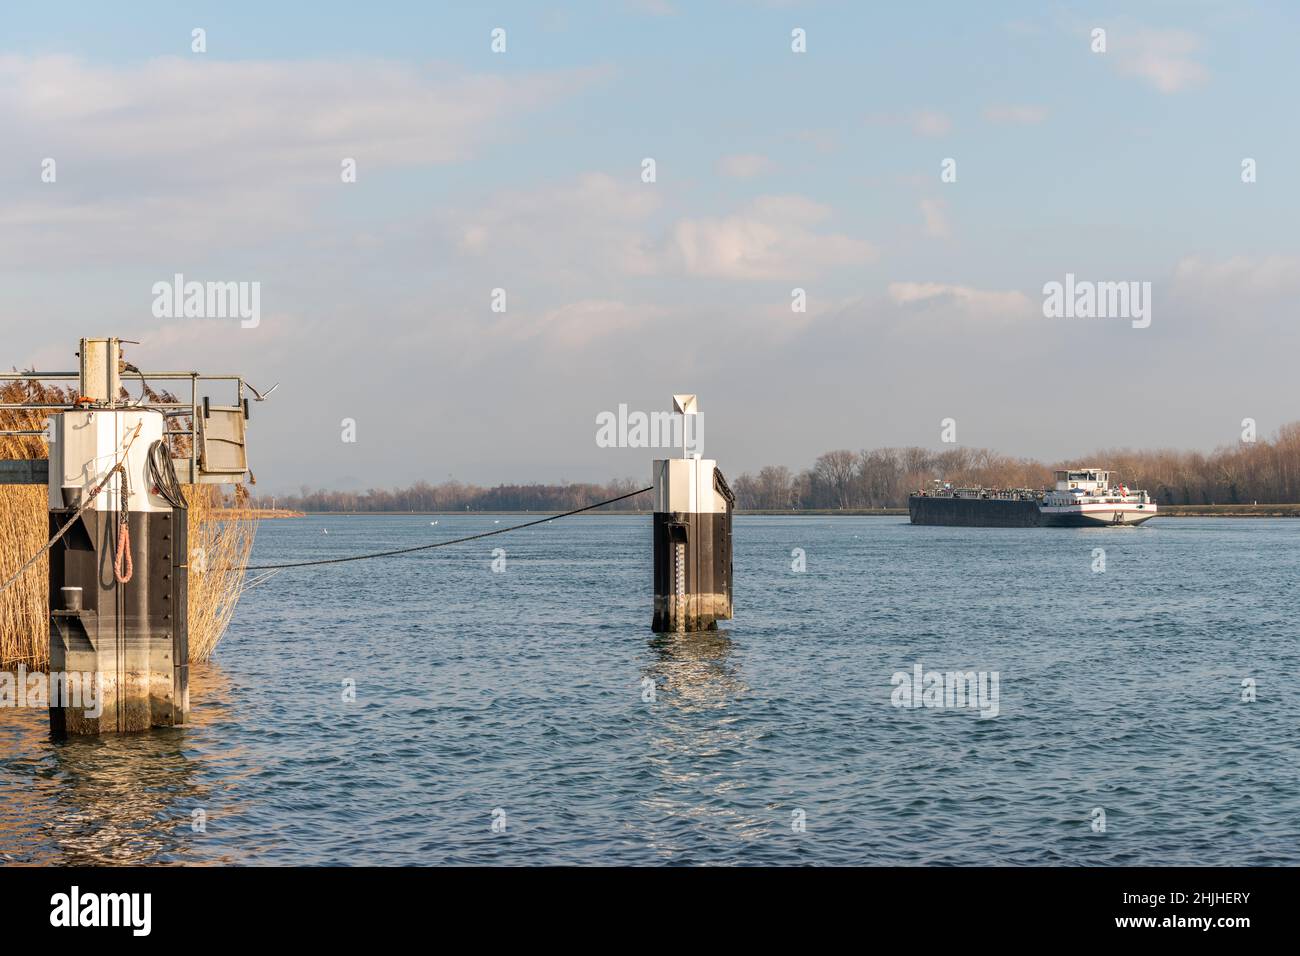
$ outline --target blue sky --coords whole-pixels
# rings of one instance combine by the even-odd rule
[[[388,485],[417,479],[586,480],[647,473],[647,452],[596,448],[594,416],[621,404],[657,410],[677,391],[697,391],[708,422],[706,451],[733,473],[774,462],[800,467],[828,448],[938,443],[941,418],[956,418],[959,442],[1052,459],[1120,445],[1209,447],[1234,442],[1247,415],[1266,433],[1300,416],[1290,389],[1297,268],[1296,10],[1284,3],[1007,4],[665,3],[619,4],[133,4],[129,16],[90,3],[8,10],[0,44],[0,264],[6,365],[68,366],[79,334],[116,334],[138,340],[136,364],[244,372],[254,383],[285,382],[254,422],[252,453],[263,487]],[[261,282],[263,318],[255,330],[221,319],[153,319],[149,287],[177,272],[198,280]],[[1070,273],[1099,281],[1151,281],[1154,319],[1146,330],[1117,319],[1047,319],[1042,314],[1042,285]],[[357,159],[358,182],[340,183],[341,158]],[[489,311],[490,289],[507,289],[507,313]],[[357,443],[340,442],[342,418],[357,419]],[[190,52],[192,28],[207,30],[207,53]],[[43,158],[58,160],[57,183],[40,181]],[[790,312],[792,288],[806,290],[808,312]],[[1240,182],[1244,157],[1257,161],[1258,182]],[[1090,50],[1092,28],[1107,30],[1106,53]],[[507,30],[507,52],[490,51],[493,28]],[[790,51],[793,28],[806,30],[807,53]],[[940,182],[940,163],[955,158],[957,182]],[[656,182],[641,182],[642,158],[655,158]]]

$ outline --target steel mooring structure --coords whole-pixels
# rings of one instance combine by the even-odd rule
[[[191,568],[188,515],[182,484],[238,482],[247,476],[245,430],[249,407],[240,376],[207,376],[194,372],[143,372],[123,360],[120,339],[82,339],[78,373],[0,373],[0,380],[77,380],[75,401],[0,403],[0,408],[51,411],[49,432],[0,432],[7,435],[45,435],[49,444],[48,460],[0,462],[0,483],[35,483],[43,468],[48,491],[50,542],[27,563],[49,553],[51,728],[58,735],[137,731],[186,724],[189,713],[188,593]],[[579,513],[650,490],[653,494],[654,631],[681,633],[715,629],[733,613],[732,525],[735,498],[715,460],[686,453],[687,419],[698,412],[695,395],[674,395],[675,409],[682,414],[684,458],[654,460],[652,487],[565,514]],[[198,395],[201,383],[218,380],[237,383],[236,404],[221,407]],[[148,383],[189,380],[189,403],[159,397]],[[276,569],[379,558],[420,548],[270,566]],[[86,677],[97,685],[91,701],[54,690]],[[121,376],[129,372],[139,376],[143,388],[139,400],[126,397]],[[485,537],[481,534],[423,547],[437,547]],[[189,427],[171,427],[170,419],[188,416]]]
[[[652,462],[653,507],[654,602],[652,628],[658,632],[687,632],[716,629],[718,621],[732,618],[732,519],[736,500],[715,460],[702,458],[697,455],[675,459],[658,459]],[[674,395],[675,409],[682,414],[684,446],[687,416],[699,413],[696,395]]]
[[[81,339],[79,372],[4,373],[0,379],[76,380],[76,399],[68,404],[17,403],[0,407],[50,411],[48,474],[49,544],[51,727],[56,735],[96,734],[183,725],[188,721],[188,592],[190,568],[188,513],[181,483],[234,483],[246,478],[245,425],[249,409],[239,376],[205,376],[195,372],[141,372],[122,358],[120,338]],[[220,407],[198,394],[203,383],[214,381],[236,383],[236,404]],[[153,383],[189,381],[190,402],[164,401],[150,395]],[[41,461],[8,464],[0,480],[32,481]],[[130,372],[144,385],[140,399],[123,398],[122,377]],[[94,680],[94,693],[69,694],[67,687]]]
[[[53,418],[50,443],[49,528],[51,536],[64,532],[49,552],[49,592],[51,597],[50,668],[52,675],[91,675],[96,682],[96,708],[69,706],[70,700],[50,701],[51,727],[59,735],[138,730],[185,724],[188,714],[188,529],[183,497],[178,507],[161,493],[165,476],[150,474],[155,445],[165,445],[162,413],[150,410],[116,410],[106,407],[64,412]],[[95,465],[112,463],[105,481]]]

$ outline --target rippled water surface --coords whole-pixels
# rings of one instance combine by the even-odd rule
[[[736,619],[718,633],[677,637],[651,635],[649,518],[587,515],[480,542],[394,559],[284,572],[246,595],[214,662],[192,675],[193,726],[136,736],[51,743],[44,712],[0,710],[0,859],[16,863],[166,862],[286,864],[593,863],[1300,864],[1300,655],[1297,644],[1300,520],[1161,519],[1141,529],[917,529],[899,518],[739,517],[735,537]],[[496,528],[494,516],[313,517],[263,523],[254,559],[273,562],[411,545]],[[892,674],[923,669],[998,672],[999,714],[892,706]],[[793,548],[805,549],[807,572],[791,571]],[[506,549],[504,573],[491,571],[493,547]],[[1258,700],[1242,702],[1246,678],[1256,680]],[[1094,807],[1105,810],[1106,832],[1093,832]],[[1094,573],[1095,548],[1105,548],[1105,573]],[[192,828],[194,810],[206,813],[205,833]],[[356,702],[343,700],[344,681],[355,681]],[[505,832],[492,832],[495,810],[504,812]]]

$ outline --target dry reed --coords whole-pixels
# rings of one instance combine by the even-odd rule
[[[220,485],[184,486],[189,512],[190,573],[188,609],[190,662],[208,661],[229,624],[245,583],[244,569],[256,534],[257,518],[248,509],[248,496],[244,487],[236,485],[229,499]],[[0,670],[13,668],[21,663],[32,669],[48,667],[48,560],[42,556],[0,598]],[[44,485],[0,485],[0,584],[7,579],[49,540],[47,491]],[[37,402],[56,404],[72,401],[73,391],[31,382],[11,382],[0,385],[0,403]],[[0,436],[0,460],[47,459],[49,449],[42,435],[26,436]],[[51,411],[0,409],[0,430],[42,430]],[[188,454],[188,438],[179,435],[174,447],[178,454]],[[188,427],[188,419],[169,419],[173,427]]]
[[[208,661],[229,624],[246,582],[244,570],[255,538],[258,520],[247,508],[247,493],[242,485],[236,485],[231,499],[227,499],[220,485],[187,485],[184,490],[189,507],[189,658],[192,663]]]
[[[48,561],[43,555],[0,598],[0,669],[11,669],[21,664],[33,669],[48,665]],[[47,489],[39,485],[0,485],[0,584],[5,581],[48,541]],[[0,385],[0,402],[62,404],[75,398],[69,391],[35,382],[10,381]],[[0,435],[0,460],[27,460],[48,458],[48,447],[42,435],[14,436]],[[45,430],[50,411],[27,409],[0,410],[0,431]]]
[[[48,657],[48,560],[44,556],[28,569],[0,598],[0,669],[9,670],[23,663],[30,669],[45,668]],[[46,488],[39,485],[0,485],[0,584],[7,580],[48,541],[48,509]]]

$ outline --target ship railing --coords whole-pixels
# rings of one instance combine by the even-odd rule
[[[953,497],[980,500],[997,500],[1016,501],[1025,500],[1036,501],[1041,498],[1042,493],[1031,489],[998,489],[964,488],[953,491]]]
[[[1142,494],[1131,493],[1127,496],[1117,495],[1075,495],[1053,494],[1048,496],[1045,500],[1047,504],[1054,506],[1063,506],[1073,504],[1142,504],[1149,503],[1150,499]]]

